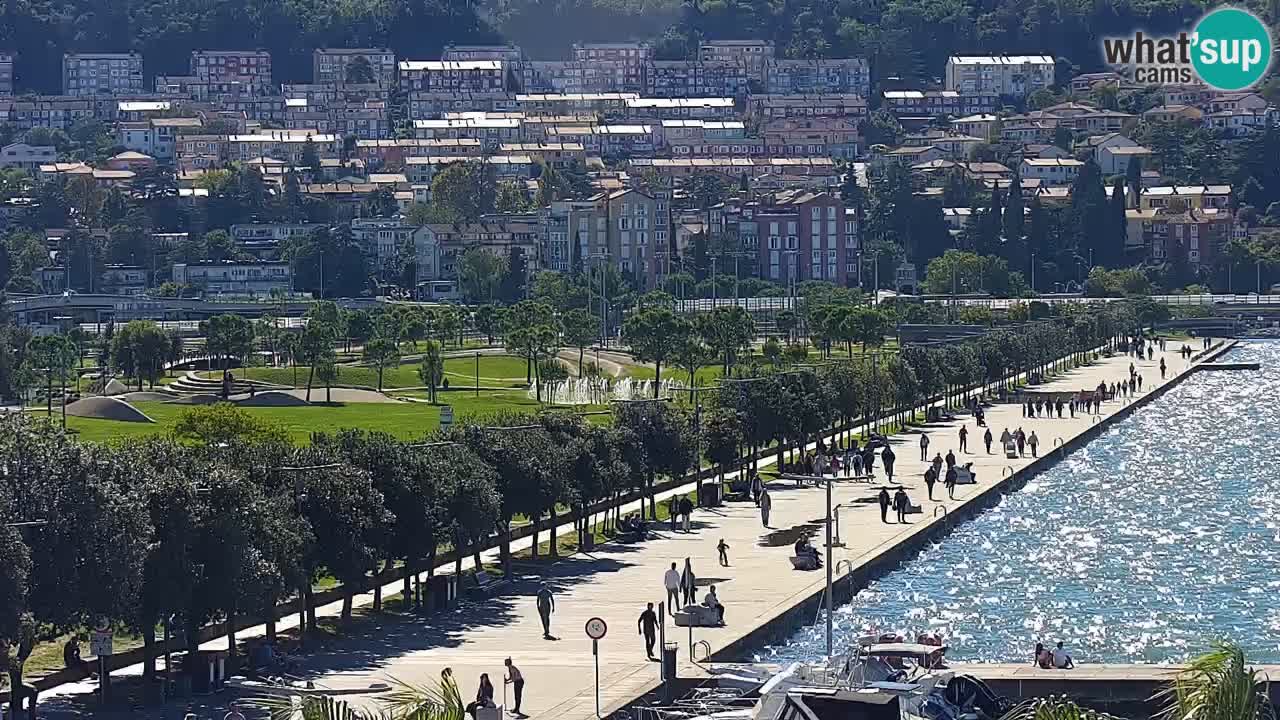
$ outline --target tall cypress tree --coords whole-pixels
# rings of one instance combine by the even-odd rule
[[[1005,204],[1003,220],[1003,232],[1006,242],[1014,241],[1021,239],[1025,231],[1025,215],[1019,174],[1016,169],[1011,180],[1009,195]]]
[[[1110,244],[1103,260],[1108,266],[1114,268],[1126,265],[1127,223],[1126,214],[1125,179],[1117,177],[1113,184],[1109,213],[1113,231],[1113,239]]]
[[[1129,191],[1135,205],[1139,203],[1142,184],[1141,180],[1143,169],[1142,159],[1138,156],[1133,156],[1130,160],[1126,168],[1126,178]]]
[[[1105,262],[1108,246],[1115,235],[1114,226],[1108,216],[1106,191],[1099,166],[1090,157],[1083,165],[1073,185],[1071,201],[1077,236],[1077,244],[1082,256],[1088,258],[1092,252],[1091,262],[1096,265]]]

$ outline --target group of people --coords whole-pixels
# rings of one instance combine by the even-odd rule
[[[822,568],[822,562],[818,552],[809,542],[808,537],[800,537],[794,545],[795,557],[809,557],[813,562],[816,568]]]
[[[514,707],[511,713],[517,717],[524,717],[521,708],[522,700],[525,683],[521,672],[510,657],[504,660],[505,671],[504,684],[512,687],[514,699]],[[474,701],[468,704],[464,710],[475,720],[479,708],[496,708],[494,697],[494,687],[487,673],[481,673],[479,685]],[[456,692],[457,683],[453,676],[452,669],[446,667],[442,672],[442,683],[446,688],[451,688]]]
[[[1059,641],[1053,649],[1046,647],[1043,643],[1037,642],[1034,651],[1033,665],[1043,669],[1071,669],[1075,667],[1072,657],[1065,651],[1063,642]]]
[[[691,517],[694,507],[692,500],[686,495],[680,496],[672,495],[668,502],[668,510],[670,518],[672,531],[676,532],[679,525],[685,533],[691,532]]]
[[[1016,447],[1017,455],[1021,458],[1025,453],[1025,451],[1029,448],[1033,457],[1038,457],[1038,452],[1039,438],[1034,430],[1028,435],[1020,426],[1016,430],[1011,433],[1008,428],[1004,429],[1000,437],[1001,446],[1007,448],[1012,444]]]
[[[891,501],[887,488],[881,488],[878,497],[882,522],[888,524],[887,513],[891,503],[896,515],[897,523],[906,524],[906,514],[911,510],[911,504],[908,496],[904,488],[900,486],[896,491]]]
[[[697,594],[696,577],[692,568],[691,558],[686,557],[683,570],[677,570],[677,564],[673,562],[664,574],[663,582],[666,593],[666,605],[672,612],[697,603]],[[716,611],[719,624],[723,624],[724,608],[719,598],[715,585],[710,585],[701,604]],[[717,546],[723,565],[727,565],[727,551],[729,547],[722,538]],[[652,648],[650,644],[648,655],[652,659]],[[641,615],[641,626],[645,615]]]
[[[1065,401],[1060,397],[1046,399],[1042,398],[1028,399],[1023,405],[1023,416],[1031,418],[1041,417],[1046,418],[1052,418],[1056,411],[1056,417],[1060,419],[1064,417],[1063,410],[1067,410],[1070,417],[1074,418],[1078,401],[1075,396],[1071,396]]]
[[[955,455],[950,449],[945,458],[940,454],[936,454],[925,471],[924,477],[929,499],[933,500],[933,488],[941,476],[949,498],[954,499],[954,490],[958,482],[959,472]],[[944,473],[943,469],[945,463],[946,469]],[[882,511],[882,521],[885,515]],[[988,429],[987,435],[991,434]],[[971,467],[971,463],[966,466]]]

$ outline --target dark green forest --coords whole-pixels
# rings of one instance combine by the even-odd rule
[[[490,0],[477,4],[463,0],[5,0],[0,28],[0,48],[16,52],[19,87],[51,92],[59,88],[61,55],[68,51],[140,51],[145,55],[147,75],[186,73],[192,49],[266,49],[272,53],[277,81],[309,80],[311,49],[321,46],[388,46],[402,57],[431,58],[449,43],[515,42],[539,59],[563,58],[573,42],[651,39],[664,59],[691,58],[698,39],[763,38],[773,41],[780,55],[796,58],[859,56],[871,58],[877,79],[893,77],[908,82],[941,76],[946,57],[954,53],[1047,53],[1063,59],[1067,70],[1088,71],[1100,68],[1099,37],[1134,31],[1169,32],[1187,27],[1207,6],[1203,3],[1173,0],[742,0]],[[1247,4],[1276,22],[1280,0],[1250,0]]]

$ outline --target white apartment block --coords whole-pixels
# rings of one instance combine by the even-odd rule
[[[0,168],[18,168],[34,174],[41,165],[56,163],[57,159],[56,149],[52,146],[34,146],[23,143],[13,143],[0,148]]]
[[[356,83],[348,83],[349,67],[354,63],[367,63],[371,71],[373,82],[383,87],[389,87],[395,79],[397,68],[395,54],[388,48],[320,48],[313,51],[313,83],[327,85],[361,84],[368,82],[367,78],[352,78]]]
[[[0,52],[0,95],[12,95],[14,87],[13,82],[13,76],[14,56],[8,53]]]
[[[416,227],[404,224],[400,219],[370,218],[358,219],[351,220],[350,228],[353,241],[360,247],[365,256],[373,260],[374,266],[385,271],[394,267],[401,248],[412,242]]]
[[[175,263],[172,268],[172,281],[180,285],[190,285],[210,294],[234,294],[263,295],[275,292],[288,292],[291,288],[292,280],[290,263],[285,262],[264,263],[209,263],[195,264]]]
[[[506,87],[506,72],[503,62],[498,60],[474,60],[470,61],[403,61],[399,63],[400,78],[405,89],[412,91],[441,92],[471,92],[475,93],[500,92]]]
[[[64,95],[75,96],[108,95],[139,95],[144,93],[143,76],[143,58],[138,52],[124,53],[64,53],[62,67],[63,89]]]
[[[1046,55],[1029,55],[1025,56],[950,56],[946,66],[946,89],[965,94],[991,94],[1022,97],[1053,85],[1055,78],[1055,59]]]
[[[206,83],[215,83],[240,82],[255,94],[266,94],[273,89],[271,56],[269,52],[257,50],[250,51],[230,50],[228,51],[192,51],[190,61],[191,75]]]

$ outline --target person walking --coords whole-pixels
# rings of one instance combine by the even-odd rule
[[[1032,453],[1033,457],[1038,457],[1037,450],[1039,442],[1036,432],[1033,429],[1027,441]]]
[[[728,559],[727,552],[730,547],[722,537],[717,544],[717,549],[721,567],[728,567],[730,564]]]
[[[949,498],[954,500],[954,491],[956,484],[958,473],[954,465],[947,468],[944,482]]]
[[[550,625],[551,616],[555,609],[554,597],[548,585],[544,582],[536,594],[536,604],[538,613],[542,622],[544,639],[551,639]]]
[[[967,426],[962,425],[959,432],[960,452],[967,452],[967,441],[968,433]]]
[[[906,515],[909,508],[909,499],[903,487],[899,487],[895,494],[893,502],[897,517],[898,524],[906,524]]]
[[[894,466],[896,459],[896,455],[890,446],[886,445],[881,454],[881,459],[884,465],[886,474],[890,483],[892,483]]]
[[[886,488],[881,488],[878,497],[878,501],[881,513],[882,523],[888,524],[887,518],[887,514],[890,504],[890,497]]]
[[[513,689],[515,706],[512,714],[518,717],[523,716],[521,709],[523,692],[525,685],[525,681],[520,670],[514,664],[511,658],[509,657],[504,660],[508,675],[504,680],[505,683],[512,685]]]
[[[690,525],[691,521],[691,517],[694,507],[692,502],[688,496],[684,496],[681,500],[679,506],[680,512],[683,518],[683,529],[685,533],[691,532]]]
[[[1025,434],[1022,428],[1018,428],[1015,434],[1018,455],[1021,457],[1024,453],[1026,438]]]
[[[668,570],[665,572],[663,581],[666,592],[666,602],[669,609],[673,612],[681,608],[680,602],[681,576],[677,568],[677,564],[673,562]]]
[[[1139,374],[1136,379],[1137,381],[1137,388],[1139,392],[1142,390],[1143,382],[1143,378],[1141,374]]]
[[[686,558],[684,568],[681,574],[681,588],[685,604],[692,604],[696,602],[696,577],[692,569],[690,558]]]
[[[924,475],[924,481],[926,485],[929,500],[933,500],[933,489],[938,479],[936,471],[932,466],[926,468]]]
[[[987,454],[991,454],[991,448],[993,440],[993,436],[989,427],[985,430],[983,438],[986,451]]]
[[[1012,439],[1012,435],[1006,426],[1001,433],[1000,439],[1002,450],[1003,451],[1004,449]]]
[[[936,477],[941,477],[942,469],[944,462],[940,453],[936,453],[932,461],[932,465]]]
[[[679,498],[675,495],[671,495],[667,504],[671,526],[671,531],[674,532],[677,530],[679,518]]]
[[[927,433],[921,433],[920,443],[921,461],[927,461],[927,452],[930,440]]]
[[[768,528],[770,527],[769,523],[772,500],[767,488],[762,490],[760,498],[759,505],[763,527]]]
[[[657,660],[653,652],[656,641],[656,635],[657,617],[655,612],[653,602],[648,602],[645,610],[640,615],[638,619],[638,631],[643,637],[645,642],[647,658],[650,660]]]
[[[1166,370],[1167,370],[1165,358],[1162,357],[1159,364],[1159,369],[1162,381],[1164,380],[1166,375]]]

